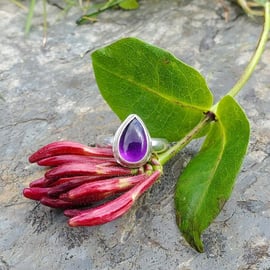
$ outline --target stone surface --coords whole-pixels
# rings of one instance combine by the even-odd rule
[[[29,36],[25,39],[23,31],[26,13],[8,1],[0,1],[1,52],[0,57],[0,93],[6,101],[0,100],[0,160],[1,175],[0,180],[0,269],[66,269],[105,269],[162,269],[199,270],[220,269],[227,270],[270,269],[270,200],[270,157],[270,105],[270,42],[254,75],[237,98],[246,111],[250,120],[252,131],[249,151],[232,196],[217,219],[204,233],[205,253],[200,255],[190,248],[181,236],[175,223],[173,204],[174,185],[181,169],[185,166],[197,147],[195,142],[168,164],[161,182],[155,185],[128,214],[110,224],[91,228],[69,228],[61,211],[52,210],[22,197],[22,189],[34,179],[42,175],[42,169],[28,163],[27,157],[41,146],[54,140],[67,139],[91,144],[99,134],[111,134],[118,128],[119,121],[102,99],[95,82],[88,53],[83,57],[84,53],[108,44],[122,37],[134,36],[169,50],[179,58],[200,70],[207,80],[217,99],[225,94],[239,77],[255,47],[261,30],[261,24],[245,16],[237,6],[221,1],[183,1],[141,0],[139,10],[127,12],[112,10],[102,14],[96,24],[77,27],[74,22],[81,13],[74,7],[65,18],[56,6],[48,4],[48,38],[46,46],[42,47],[42,1],[35,8],[34,24]],[[228,21],[223,20],[228,15]]]

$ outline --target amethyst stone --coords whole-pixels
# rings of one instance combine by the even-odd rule
[[[141,124],[135,117],[124,129],[122,132],[119,142],[119,153],[123,159],[127,161],[132,163],[137,162],[143,159],[147,153],[148,147],[147,142],[147,138],[146,133],[143,126]]]
[[[120,164],[127,167],[134,168],[139,167],[145,164],[149,159],[151,155],[152,147],[149,133],[143,122],[140,117],[134,114],[130,114],[126,119],[120,126],[116,132],[113,143],[113,151],[116,161]]]

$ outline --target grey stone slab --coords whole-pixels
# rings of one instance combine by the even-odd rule
[[[195,145],[190,146],[166,166],[165,175],[127,214],[115,221],[100,227],[84,228],[69,228],[61,211],[52,210],[22,197],[22,189],[34,179],[42,175],[43,170],[28,163],[27,157],[41,146],[52,141],[62,139],[74,140],[90,145],[98,134],[113,133],[119,124],[117,117],[113,114],[100,95],[94,78],[89,55],[81,57],[87,50],[91,51],[126,36],[134,36],[171,51],[179,58],[196,67],[204,75],[217,98],[225,94],[239,77],[254,49],[261,30],[261,24],[245,16],[237,6],[225,2],[229,10],[229,21],[224,21],[224,10],[220,2],[207,0],[197,1],[166,1],[150,0],[140,2],[140,10],[128,12],[113,10],[102,14],[96,24],[77,27],[74,22],[80,14],[80,10],[72,9],[65,18],[55,6],[48,5],[48,38],[46,46],[42,48],[42,3],[37,4],[33,27],[27,39],[22,33],[26,14],[10,2],[2,0],[0,7],[1,52],[0,57],[0,92],[6,101],[0,101],[0,173],[0,269],[73,269],[148,269],[178,269],[182,270],[235,269],[270,269],[269,245],[270,241],[270,190],[269,186],[270,166],[270,116],[269,111],[270,91],[270,45],[268,44],[262,60],[251,79],[237,98],[249,117],[252,130],[249,151],[232,196],[217,219],[204,233],[205,254],[198,254],[187,245],[176,226],[173,205],[173,191],[179,172],[194,153]]]

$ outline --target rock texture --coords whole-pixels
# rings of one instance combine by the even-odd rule
[[[24,37],[23,30],[26,13],[7,0],[0,3],[0,22],[1,42],[0,65],[0,93],[4,100],[0,100],[0,213],[0,269],[30,270],[35,269],[81,270],[138,269],[156,270],[160,269],[199,270],[220,269],[225,270],[270,269],[270,200],[270,157],[270,75],[270,42],[256,71],[237,99],[246,111],[250,120],[252,131],[249,151],[232,196],[217,219],[204,233],[205,253],[200,255],[190,248],[181,236],[175,223],[173,204],[174,186],[180,170],[194,152],[194,146],[189,147],[167,165],[163,180],[154,186],[129,213],[112,223],[92,228],[69,228],[61,211],[52,210],[22,197],[22,189],[42,174],[42,169],[28,163],[27,157],[41,146],[54,140],[67,139],[91,144],[99,134],[112,134],[119,125],[119,121],[100,96],[93,74],[88,52],[126,36],[134,36],[169,50],[179,58],[200,70],[207,80],[217,98],[225,94],[239,77],[254,49],[261,30],[261,22],[250,19],[235,5],[221,1],[183,1],[141,0],[139,10],[127,12],[114,10],[103,13],[96,24],[77,27],[74,22],[82,12],[74,7],[65,17],[56,6],[48,4],[48,37],[46,47],[42,46],[42,2],[36,6],[33,27],[28,37]]]

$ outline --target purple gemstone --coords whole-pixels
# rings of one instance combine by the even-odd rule
[[[119,152],[122,158],[127,161],[130,162],[137,162],[144,158],[147,152],[148,147],[147,144],[147,137],[144,129],[140,122],[135,118],[124,128],[119,141]]]

